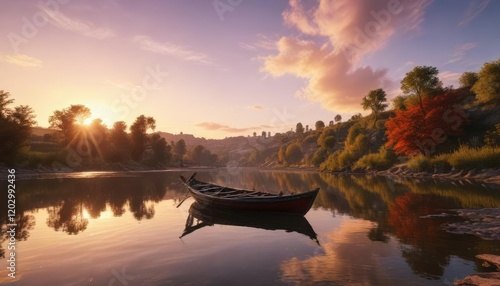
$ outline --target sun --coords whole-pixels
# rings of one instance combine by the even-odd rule
[[[86,126],[87,126],[91,125],[92,121],[94,120],[94,118],[90,118],[90,117],[88,118],[83,121],[83,125]]]

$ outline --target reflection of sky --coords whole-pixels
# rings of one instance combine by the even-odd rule
[[[322,240],[322,249],[317,248],[313,255],[304,259],[294,257],[283,262],[281,266],[282,274],[282,280],[293,285],[311,285],[315,284],[326,285],[443,285],[443,281],[455,281],[465,273],[470,272],[471,262],[467,263],[461,259],[454,258],[442,279],[438,280],[429,280],[415,276],[401,256],[401,245],[392,238],[387,243],[373,242],[368,239],[367,234],[374,225],[372,222],[344,217],[340,217],[339,226],[325,233]]]
[[[344,285],[439,285],[462,278],[476,271],[473,257],[478,251],[499,249],[493,243],[475,238],[439,233],[426,233],[428,222],[419,220],[419,213],[414,211],[423,207],[428,200],[416,201],[415,197],[423,197],[422,192],[432,193],[437,208],[441,200],[434,197],[451,197],[455,201],[468,201],[468,206],[481,207],[498,201],[498,194],[472,185],[452,188],[445,185],[398,182],[398,194],[387,195],[391,190],[385,181],[367,177],[363,180],[354,180],[350,177],[308,172],[260,172],[252,169],[232,177],[224,177],[221,171],[206,172],[200,171],[199,178],[224,181],[239,186],[249,184],[277,189],[292,186],[305,190],[319,184],[322,193],[329,196],[318,197],[318,207],[307,213],[306,217],[318,235],[322,249],[306,236],[295,232],[287,233],[283,230],[271,231],[256,228],[216,225],[199,229],[181,239],[192,198],[188,199],[180,208],[174,208],[186,191],[178,186],[178,172],[139,175],[135,177],[89,179],[85,178],[58,180],[31,180],[19,181],[18,188],[26,191],[21,198],[20,205],[30,210],[23,213],[36,217],[36,223],[27,240],[18,242],[17,254],[19,258],[17,278],[22,280],[11,285],[105,285],[120,272],[124,271],[136,280],[128,285],[156,285],[164,283],[227,284],[250,281],[254,284],[297,284],[313,281]],[[47,225],[50,210],[58,212],[64,207],[66,216],[58,218],[65,222],[73,218],[88,220],[88,225],[75,236],[61,230],[57,231]],[[392,214],[400,217],[399,224],[385,225],[384,206],[375,212],[370,206],[372,201],[383,203],[382,197],[388,201],[400,198],[412,198],[412,205],[401,204],[401,212]],[[409,243],[407,237],[394,229],[406,225],[411,235],[416,235],[413,217],[422,223],[417,225],[426,244]],[[389,237],[387,243],[371,241],[368,236],[377,225],[374,221],[381,221],[380,230]],[[435,265],[437,261],[440,272],[431,280],[422,279]],[[0,282],[8,281],[5,263],[3,258],[0,262]],[[420,253],[408,260],[402,256],[402,250],[410,249]],[[143,213],[154,208],[154,216],[149,220]],[[360,205],[354,212],[347,206]],[[402,196],[406,189],[411,196]],[[163,201],[152,203],[151,198]]]

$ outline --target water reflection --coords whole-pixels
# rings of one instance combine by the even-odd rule
[[[216,224],[221,225],[225,225],[247,227],[257,228],[267,230],[284,230],[287,232],[296,232],[304,235],[308,237],[319,245],[317,235],[310,224],[305,217],[295,215],[249,212],[243,212],[224,210],[203,206],[196,202],[191,205],[187,219],[185,228],[181,236],[181,238],[201,228],[208,226],[212,226]]]
[[[372,176],[338,175],[310,172],[290,172],[241,169],[236,173],[224,170],[199,171],[200,180],[236,187],[272,192],[297,193],[321,187],[312,210],[306,215],[322,239],[322,248],[316,251],[306,248],[293,255],[291,251],[273,256],[278,274],[285,283],[337,283],[343,285],[351,283],[380,284],[408,284],[397,279],[404,276],[436,282],[447,274],[457,257],[473,264],[476,272],[483,270],[473,256],[480,253],[500,253],[499,241],[486,241],[474,236],[447,233],[440,227],[448,218],[421,218],[429,214],[438,214],[453,208],[500,208],[500,191],[465,181],[446,181],[394,179]],[[92,235],[92,226],[101,223],[98,218],[123,216],[130,212],[132,221],[148,221],[148,231],[135,226],[128,226],[137,233],[145,233],[157,247],[154,251],[146,244],[137,245],[141,253],[150,253],[144,260],[150,260],[158,249],[169,248],[163,241],[172,230],[170,243],[175,247],[185,219],[188,205],[176,210],[173,206],[186,193],[178,179],[179,172],[123,174],[111,177],[21,180],[16,183],[16,240],[22,243],[36,242],[35,228],[48,226],[51,230],[49,236],[56,232],[65,232],[64,238],[72,238],[81,242],[90,241],[81,233]],[[316,240],[316,234],[307,220],[281,219],[261,219],[257,216],[238,217],[233,214],[225,215],[210,210],[200,210],[195,203],[189,210],[184,236],[206,226],[218,224],[297,232]],[[217,239],[230,240],[234,237],[221,238],[217,229],[202,238],[194,234],[191,243],[199,243],[199,249],[206,249],[206,244],[213,244]],[[0,196],[0,222],[4,231],[7,223],[7,196]],[[221,259],[230,264],[230,259],[223,257],[225,243],[208,249],[217,253],[209,259]],[[5,257],[6,234],[3,230],[1,239],[0,256]],[[159,268],[164,268],[168,254],[164,252],[157,259]],[[250,248],[248,241],[234,242],[234,249]],[[138,238],[132,234],[127,238],[119,237],[120,241],[134,243]],[[85,249],[75,246],[72,254],[86,253],[92,242]],[[171,200],[172,209],[160,206],[163,200]],[[115,218],[109,225],[118,229],[121,221]],[[118,241],[98,241],[108,248]],[[131,259],[120,255],[120,248],[115,261]],[[266,242],[270,250],[278,247],[271,242]],[[398,273],[395,268],[407,269],[405,274]],[[281,238],[284,232],[276,232],[271,235]],[[161,216],[162,211],[165,216],[160,221],[153,218]],[[153,236],[165,230],[156,241]],[[181,261],[185,254],[180,252],[177,256]],[[169,228],[173,225],[179,226],[174,231]],[[123,233],[134,233],[123,228]],[[460,278],[467,273],[458,273]]]

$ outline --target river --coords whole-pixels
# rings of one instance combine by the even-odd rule
[[[500,208],[500,188],[470,182],[399,179],[362,175],[340,175],[312,172],[278,171],[239,168],[198,170],[198,179],[229,186],[273,192],[296,193],[320,187],[320,192],[311,210],[302,219],[272,222],[260,219],[212,218],[195,213],[191,207],[193,199],[189,198],[177,209],[177,204],[184,198],[186,191],[178,179],[179,174],[189,176],[191,171],[139,172],[97,172],[37,175],[17,178],[16,185],[15,250],[10,250],[7,229],[7,196],[3,195],[0,202],[2,228],[0,282],[10,285],[287,285],[448,285],[473,273],[486,270],[473,256],[483,253],[500,254],[499,240],[487,240],[471,235],[447,233],[442,224],[457,221],[455,217],[431,215],[446,213],[459,208]],[[10,277],[6,259],[15,252],[15,278]],[[3,180],[2,188],[7,191],[7,181]]]

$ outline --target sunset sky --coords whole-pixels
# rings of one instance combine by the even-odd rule
[[[221,138],[269,131],[273,134],[293,129],[298,121],[311,126],[319,119],[327,123],[340,113],[344,121],[362,110],[360,100],[372,89],[384,88],[390,99],[399,94],[400,79],[416,65],[428,65],[438,67],[443,84],[458,86],[458,77],[465,71],[478,71],[483,63],[500,59],[500,1],[480,0],[344,0],[289,1],[241,0],[223,0],[121,1],[42,0],[38,1],[0,1],[0,89],[11,93],[16,105],[28,104],[36,111],[38,126],[48,126],[48,118],[54,110],[68,107],[72,104],[83,104],[91,109],[93,117],[100,117],[110,128],[115,121],[124,120],[129,126],[140,114],[155,117],[158,130],[177,134],[181,132],[208,138]]]

